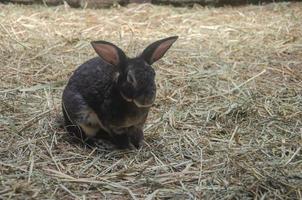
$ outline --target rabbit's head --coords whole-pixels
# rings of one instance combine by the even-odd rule
[[[167,51],[177,39],[179,37],[175,36],[157,41],[151,44],[138,56],[134,58],[128,58],[122,50],[113,44],[105,41],[96,41],[91,43],[93,47],[99,56],[106,62],[110,64],[114,67],[116,67],[116,73],[114,78],[119,89],[121,95],[126,101],[135,103],[136,107],[150,107],[153,103],[155,99],[156,93],[155,76],[155,72],[151,65],[156,61],[163,57]]]

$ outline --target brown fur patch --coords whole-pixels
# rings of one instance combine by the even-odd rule
[[[95,135],[94,131],[97,130],[103,129],[105,131],[109,133],[109,130],[104,126],[95,112],[90,108],[86,108],[82,110],[78,113],[81,115],[81,120],[79,123],[80,126],[83,127],[84,132],[88,135],[89,134],[93,134]],[[85,128],[87,130],[87,134],[85,130]]]
[[[87,124],[80,123],[79,125],[82,129],[87,137],[92,137],[96,136],[97,132],[101,129],[100,128],[99,126],[91,126]]]

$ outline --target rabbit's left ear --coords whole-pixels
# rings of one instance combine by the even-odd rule
[[[109,42],[103,41],[92,41],[91,44],[98,55],[106,62],[115,66],[119,66],[123,59],[124,59],[125,55],[122,50],[113,44]]]
[[[172,37],[166,38],[155,42],[151,44],[145,49],[141,55],[142,58],[150,65],[164,56],[164,55],[167,51],[178,38],[178,36],[174,36]]]

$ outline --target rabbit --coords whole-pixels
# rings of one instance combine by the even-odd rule
[[[155,100],[156,95],[155,72],[151,65],[156,61],[163,57],[167,51],[178,38],[178,36],[174,36],[159,40],[147,46],[141,54],[134,58],[128,58],[121,49],[112,43],[105,41],[92,41],[91,44],[98,56],[91,59],[82,64],[73,73],[64,89],[62,97],[62,108],[64,120],[64,124],[66,131],[85,141],[89,141],[98,137],[110,140],[116,147],[122,149],[134,147],[139,148],[142,144],[144,137],[143,128],[147,118],[149,111]]]

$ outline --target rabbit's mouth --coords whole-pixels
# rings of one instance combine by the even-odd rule
[[[147,104],[145,105],[141,104],[136,100],[134,99],[133,101],[136,106],[140,108],[147,108],[152,106],[153,105],[153,101],[151,104]]]
[[[138,101],[139,100],[129,98],[125,96],[121,91],[120,93],[121,95],[123,99],[124,99],[128,102],[132,102],[139,108],[147,108],[152,106],[154,102],[153,100],[151,103],[147,104],[143,104]]]
[[[127,102],[132,102],[134,100],[132,99],[127,97],[122,93],[124,92],[120,92],[120,94],[124,100],[125,99]]]

